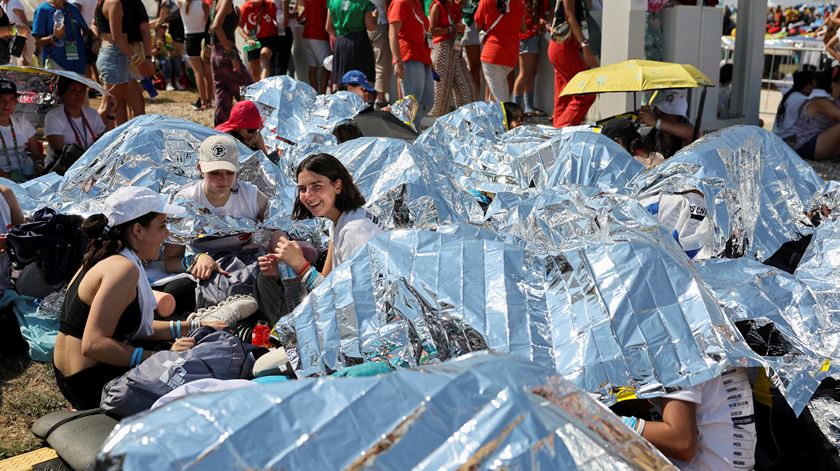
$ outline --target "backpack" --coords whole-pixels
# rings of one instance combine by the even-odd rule
[[[7,235],[7,247],[10,257],[16,268],[20,269],[34,262],[43,270],[47,284],[56,285],[69,281],[80,266],[87,247],[87,238],[81,230],[82,216],[59,214],[49,208],[42,208],[35,213],[29,222],[13,226]]]

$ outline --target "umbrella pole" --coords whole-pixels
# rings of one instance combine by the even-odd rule
[[[702,89],[696,122],[694,127],[693,140],[697,140],[699,137],[701,126],[703,110],[707,91],[707,87],[703,86]]]

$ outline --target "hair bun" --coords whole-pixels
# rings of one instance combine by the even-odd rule
[[[82,231],[91,239],[94,239],[102,237],[108,224],[108,219],[104,214],[98,213],[88,217],[82,222],[81,227]]]

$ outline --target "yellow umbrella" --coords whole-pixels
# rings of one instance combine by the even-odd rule
[[[615,92],[635,92],[653,90],[705,87],[715,85],[710,79],[692,65],[643,60],[630,60],[618,63],[583,71],[574,76],[562,91],[561,96],[579,94]]]

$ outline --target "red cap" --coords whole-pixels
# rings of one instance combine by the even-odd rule
[[[258,129],[262,127],[263,122],[260,114],[255,104],[252,101],[244,100],[236,103],[233,107],[230,114],[229,119],[225,122],[215,127],[216,131],[227,132],[240,128],[245,129]]]

